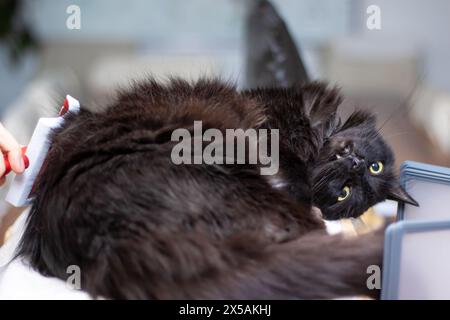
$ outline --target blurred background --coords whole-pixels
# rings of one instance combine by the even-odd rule
[[[250,1],[242,0],[57,0],[0,0],[0,120],[22,144],[26,144],[39,117],[54,114],[66,94],[70,94],[91,108],[103,105],[113,98],[116,88],[129,86],[130,81],[152,75],[163,80],[170,74],[192,79],[207,75],[216,75],[235,82],[242,88],[246,87],[246,42],[245,29]],[[399,164],[408,159],[450,167],[450,37],[446,34],[450,27],[450,2],[446,0],[380,0],[376,1],[356,0],[271,0],[284,20],[300,52],[311,79],[322,80],[341,87],[346,96],[343,113],[348,112],[357,107],[369,108],[377,113],[383,134],[393,147]],[[366,26],[370,15],[367,10],[370,5],[376,5],[380,10],[380,29],[371,29]],[[384,203],[377,210],[383,214],[395,214],[395,204]],[[80,28],[72,29],[71,18],[79,7]],[[0,207],[0,217],[8,211],[6,207]]]

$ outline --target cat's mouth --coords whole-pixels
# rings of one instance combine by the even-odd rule
[[[345,162],[348,167],[354,171],[360,173],[365,167],[365,160],[364,158],[359,156],[354,153],[350,153],[350,154],[343,155],[337,154],[335,156],[335,161],[340,161]]]

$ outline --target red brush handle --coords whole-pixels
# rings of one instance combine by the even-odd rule
[[[3,155],[5,167],[5,171],[2,177],[6,176],[11,170],[11,166],[8,158],[8,154],[6,153],[3,154]],[[21,148],[24,162],[25,165],[25,169],[29,167],[29,160],[27,156],[25,155],[27,147],[25,146]]]
[[[61,116],[68,112],[69,108],[69,103],[67,99],[65,99],[63,105],[60,110],[59,115],[60,116]]]

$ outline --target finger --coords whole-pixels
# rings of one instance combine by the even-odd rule
[[[17,173],[20,173],[24,171],[24,163],[22,157],[22,153],[20,145],[18,143],[8,131],[0,123],[0,147],[2,151],[8,153],[8,159],[11,165],[11,169]]]
[[[5,183],[6,179],[6,177],[2,176],[0,179],[0,186],[1,186]]]
[[[5,165],[3,156],[0,156],[0,177],[4,177],[3,176],[5,172]]]
[[[23,157],[21,149],[18,150],[20,150],[18,154],[14,151],[13,153],[12,151],[8,152],[8,159],[10,163],[11,167],[11,170],[17,173],[21,173],[25,170],[25,166]]]

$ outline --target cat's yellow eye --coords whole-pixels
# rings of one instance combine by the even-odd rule
[[[378,175],[382,173],[384,167],[382,162],[381,161],[378,161],[371,163],[369,167],[369,170],[372,175]]]
[[[344,201],[345,200],[350,196],[351,192],[351,190],[349,186],[344,186],[339,195],[337,199],[338,202]]]

